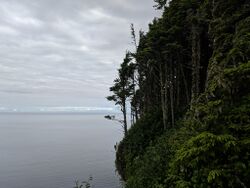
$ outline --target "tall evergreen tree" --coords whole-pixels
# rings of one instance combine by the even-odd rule
[[[130,54],[127,52],[123,62],[118,70],[118,78],[114,80],[114,86],[110,87],[110,91],[114,94],[106,98],[110,101],[114,101],[117,106],[118,104],[121,108],[121,112],[123,113],[123,123],[124,133],[126,136],[127,132],[127,104],[126,104],[128,99],[131,95],[133,91],[134,86],[132,82],[131,84],[131,76],[133,73],[133,71],[129,65],[131,60]]]

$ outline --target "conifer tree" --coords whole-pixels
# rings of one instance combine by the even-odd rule
[[[130,54],[127,52],[123,62],[118,70],[118,78],[114,80],[114,84],[111,88],[110,86],[110,91],[114,94],[106,98],[110,101],[114,101],[117,106],[118,104],[121,108],[121,112],[123,113],[123,123],[124,133],[126,136],[127,132],[127,99],[131,96],[133,89],[134,86],[130,79],[131,78],[131,74],[133,74],[133,71],[129,65],[129,64],[131,60]]]

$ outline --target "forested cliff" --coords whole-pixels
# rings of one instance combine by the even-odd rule
[[[195,187],[199,188],[206,187],[250,187],[250,90],[250,0],[155,0],[157,8],[163,9],[163,15],[149,24],[149,30],[146,34],[140,30],[138,43],[133,26],[131,28],[133,41],[136,48],[135,52],[128,52],[118,72],[118,76],[110,90],[114,95],[107,97],[110,101],[114,101],[120,106],[126,121],[127,106],[131,106],[132,127],[127,131],[127,122],[123,121],[125,136],[118,146],[116,163],[118,170],[126,181],[126,187],[131,188]]]

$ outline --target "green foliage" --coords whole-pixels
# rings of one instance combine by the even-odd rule
[[[91,175],[87,181],[85,181],[79,182],[78,179],[75,183],[75,184],[74,188],[91,188],[92,186],[91,187],[91,182],[93,179]]]
[[[110,96],[105,97],[110,101],[114,101],[115,105],[119,105],[123,114],[123,120],[118,122],[124,123],[123,124],[124,133],[126,136],[127,132],[127,102],[128,98],[132,95],[133,91],[134,91],[135,85],[133,81],[134,73],[134,66],[131,62],[132,58],[131,57],[131,53],[127,52],[123,62],[118,70],[118,76],[119,77],[114,80],[114,85],[110,87],[110,91],[114,94]]]
[[[222,183],[226,180],[228,184],[232,180],[233,174],[231,177],[231,168],[230,164],[233,159],[237,162],[238,159],[233,157],[237,153],[239,149],[235,138],[230,135],[215,135],[211,133],[204,132],[188,140],[186,144],[177,151],[175,158],[171,163],[169,171],[170,176],[167,180],[176,185],[176,187],[180,187],[179,182],[187,182],[191,185],[195,185],[197,187],[207,187],[209,186],[220,187],[227,186]]]
[[[133,166],[134,172],[131,176],[126,183],[126,187],[131,188],[136,188],[153,187],[155,188],[166,187],[165,182],[166,177],[166,172],[169,167],[169,163],[174,156],[176,149],[181,145],[188,135],[187,136],[186,131],[182,130],[171,129],[166,133],[158,138],[155,142],[151,144],[145,149],[145,153],[137,158],[137,159],[133,161]]]
[[[163,16],[153,21],[149,26],[149,33],[141,33],[137,51],[134,55],[136,62],[135,69],[138,73],[138,91],[140,98],[139,104],[141,112],[141,118],[129,131],[127,135],[120,143],[117,154],[117,166],[126,181],[126,188],[150,188],[177,187],[181,188],[234,187],[250,187],[250,86],[250,2],[243,0],[218,1],[178,0],[167,1],[155,0],[158,8],[164,8]],[[168,124],[174,124],[173,128],[169,126],[164,130],[163,125],[166,120]]]
[[[122,106],[124,102],[131,94],[133,87],[134,87],[130,79],[131,76],[133,71],[130,69],[132,69],[130,65],[131,59],[130,54],[128,53],[126,53],[126,57],[125,57],[123,62],[121,65],[120,69],[118,70],[119,72],[118,78],[114,80],[114,86],[110,87],[110,91],[114,93],[114,95],[109,96],[106,98],[110,101],[114,101],[116,105],[120,105]]]
[[[155,8],[161,9],[167,4],[168,0],[153,0],[158,4],[154,6],[157,7]]]
[[[160,113],[159,111],[156,111],[151,114],[147,115],[139,120],[136,124],[131,127],[127,135],[119,145],[117,153],[116,160],[117,168],[122,170],[123,171],[124,168],[129,169],[131,170],[126,170],[126,174],[120,174],[125,178],[130,175],[129,174],[133,173],[133,162],[138,156],[142,155],[145,150],[145,148],[155,141],[155,140],[161,133],[163,129]]]

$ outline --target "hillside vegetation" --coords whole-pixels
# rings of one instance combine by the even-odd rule
[[[239,187],[246,188],[250,186],[250,77],[250,0],[173,0],[169,2],[165,0],[155,0],[159,9],[163,9],[163,15],[149,24],[149,31],[145,33],[140,31],[138,43],[136,40],[134,28],[131,29],[134,44],[136,48],[136,52],[128,52],[119,70],[119,74],[110,90],[115,94],[107,98],[121,106],[125,119],[127,114],[126,105],[129,101],[131,108],[132,126],[129,130],[125,130],[125,138],[120,142],[117,152],[116,164],[119,171],[126,183],[126,188],[153,188],[176,187],[180,188]]]

